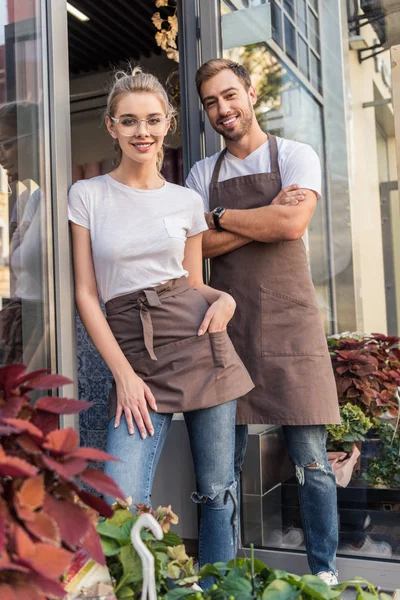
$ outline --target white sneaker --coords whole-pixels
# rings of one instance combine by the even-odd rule
[[[289,548],[296,548],[302,545],[304,538],[303,532],[299,529],[295,528],[292,528],[283,533],[281,530],[276,529],[271,532],[267,539],[267,545]]]
[[[336,585],[339,583],[336,574],[335,574],[331,572],[321,572],[316,575],[316,576],[328,585]]]
[[[349,545],[342,549],[347,554],[351,554],[361,556],[374,556],[379,557],[391,558],[393,553],[392,547],[386,542],[377,542],[371,539],[371,537],[367,535],[362,546],[357,548],[357,547]]]

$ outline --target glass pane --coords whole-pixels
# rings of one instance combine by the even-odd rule
[[[320,47],[319,24],[319,20],[315,16],[311,10],[308,10],[309,28],[309,39],[311,44],[315,50],[319,53],[320,51]]]
[[[304,40],[301,35],[298,35],[299,60],[299,67],[301,72],[309,79],[310,75],[309,72],[309,68],[308,45]]]
[[[289,15],[293,18],[294,18],[294,1],[296,0],[284,0],[283,4],[285,9]]]
[[[318,11],[318,0],[308,0],[310,4],[314,9],[317,13]]]
[[[297,62],[296,41],[296,34],[295,29],[287,17],[284,17],[285,44],[286,53],[295,63]]]
[[[274,0],[271,0],[271,13],[272,33],[272,37],[275,42],[283,49],[283,43],[282,20],[282,12]]]
[[[0,0],[0,51],[4,68],[0,84],[0,265],[0,363],[24,362],[29,370],[50,367],[48,308],[48,283],[47,258],[49,253],[46,218],[47,204],[50,200],[50,191],[45,188],[44,100],[42,43],[43,25],[40,4],[22,0],[18,1],[18,10],[10,3]]]
[[[321,69],[321,62],[311,50],[310,54],[311,64],[311,82],[315,89],[316,89],[320,92],[322,92]]]
[[[300,32],[304,34],[305,37],[307,37],[307,15],[306,0],[297,0],[296,4],[297,12],[297,27],[299,28]]]

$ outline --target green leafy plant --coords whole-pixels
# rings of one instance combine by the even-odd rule
[[[379,334],[373,334],[369,335],[353,333],[347,333],[340,336],[332,336],[328,338],[328,344],[331,356],[336,382],[339,400],[340,404],[351,403],[360,407],[368,417],[377,417],[388,411],[392,416],[398,416],[399,406],[397,395],[397,390],[400,385],[400,359],[399,338],[395,336],[386,336]]]
[[[298,576],[282,570],[268,568],[263,562],[254,558],[253,551],[250,559],[244,558],[238,559],[227,564],[217,563],[213,565],[206,565],[200,570],[199,579],[214,578],[214,583],[210,588],[203,591],[195,591],[189,588],[177,588],[170,591],[164,596],[164,600],[177,600],[184,597],[190,600],[248,600],[256,599],[269,600],[332,600],[341,597],[342,592],[349,586],[354,586],[358,591],[357,600],[390,600],[390,596],[383,594],[379,594],[373,586],[363,579],[359,578],[334,586],[329,586],[315,576],[311,575]]]
[[[330,451],[343,451],[347,453],[351,452],[353,444],[360,441],[364,441],[366,433],[372,428],[373,424],[372,420],[366,416],[361,408],[348,402],[340,407],[340,412],[342,421],[340,425],[327,425],[328,434],[327,449]]]
[[[363,474],[363,478],[371,484],[389,487],[393,486],[400,487],[400,432],[397,426],[389,422],[375,420],[376,432],[381,441],[381,445],[379,454],[368,462],[367,470]]]
[[[103,552],[93,522],[98,512],[105,516],[112,514],[111,508],[102,499],[83,490],[80,485],[83,481],[102,492],[121,497],[122,493],[109,476],[88,467],[89,461],[117,460],[103,452],[89,448],[79,448],[78,434],[73,428],[57,429],[60,414],[76,414],[91,407],[91,403],[65,398],[43,396],[32,405],[28,393],[34,390],[46,390],[72,383],[66,377],[48,374],[47,369],[25,374],[25,365],[13,364],[0,368],[0,598],[4,600],[28,598],[34,600],[64,597],[65,593],[60,578],[73,559],[76,550],[81,546],[97,562],[105,564]],[[92,514],[88,507],[95,509]]]
[[[158,596],[163,595],[173,588],[172,580],[179,581],[179,585],[188,585],[195,582],[199,578],[194,574],[193,559],[187,555],[181,538],[176,534],[170,531],[170,525],[178,523],[178,517],[172,512],[171,507],[159,507],[155,512],[143,505],[137,505],[137,513],[133,514],[130,510],[129,503],[118,501],[114,506],[114,513],[112,517],[99,522],[97,530],[100,535],[103,549],[109,570],[114,583],[114,588],[118,600],[140,597],[143,581],[141,559],[131,543],[131,530],[139,516],[144,513],[150,513],[159,522],[164,533],[164,538],[160,541],[155,539],[152,533],[146,530],[142,530],[141,535],[143,541],[154,557],[156,585]]]

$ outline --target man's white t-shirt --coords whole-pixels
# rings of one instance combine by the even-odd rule
[[[118,182],[109,175],[103,175],[91,179],[78,181],[71,188],[69,194],[69,220],[90,230],[93,260],[98,289],[101,299],[105,302],[117,296],[162,284],[172,279],[189,275],[182,265],[186,239],[208,229],[204,217],[202,198],[197,193],[184,187],[165,182],[164,186],[155,190],[138,190]]]
[[[283,138],[277,137],[278,155],[278,162],[283,188],[296,183],[301,187],[315,191],[320,198],[321,193],[321,170],[319,158],[315,151],[309,145],[294,141],[290,141]],[[235,177],[268,172],[271,170],[269,140],[243,159],[237,158],[228,151],[221,166],[218,181],[224,181]],[[192,168],[186,181],[186,185],[200,194],[203,199],[205,213],[210,212],[209,197],[209,188],[212,176],[219,154],[217,153],[212,156],[196,163]]]

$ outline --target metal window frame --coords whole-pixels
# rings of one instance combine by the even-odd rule
[[[77,350],[75,328],[75,312],[71,249],[68,219],[68,206],[67,199],[68,189],[71,182],[71,145],[70,122],[67,12],[63,0],[41,0],[47,9],[47,37],[49,117],[50,147],[50,159],[51,169],[48,175],[52,201],[52,221],[50,221],[53,237],[53,268],[48,277],[53,279],[55,318],[56,367],[58,372],[71,379],[73,383],[62,388],[61,393],[66,396],[78,397],[77,370]],[[79,415],[67,415],[60,418],[60,427],[72,426],[78,431]]]

